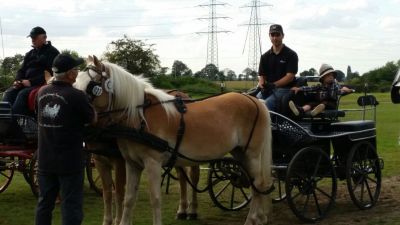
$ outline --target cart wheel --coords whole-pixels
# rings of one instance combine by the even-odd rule
[[[0,160],[0,193],[1,193],[6,190],[12,179],[14,174],[14,169],[8,165],[9,163],[10,162],[14,160],[13,157],[1,157]]]
[[[229,158],[225,158],[227,159],[210,164],[210,169],[208,175],[209,194],[214,204],[218,207],[224,210],[231,211],[236,211],[241,209],[249,203],[251,199],[250,180],[248,174],[240,164],[236,160]]]
[[[296,216],[303,221],[308,222],[315,222],[323,219],[333,205],[336,197],[337,184],[335,171],[328,155],[318,147],[306,147],[297,152],[289,164],[286,179],[286,191],[288,203],[291,209]]]
[[[29,177],[30,181],[29,182],[31,189],[31,190],[35,197],[37,197],[39,196],[39,192],[38,175],[38,165],[37,154],[37,150],[32,156],[32,157],[29,164]]]
[[[101,179],[100,175],[95,166],[94,157],[93,159],[93,154],[89,153],[87,155],[86,164],[86,168],[87,178],[89,182],[90,186],[90,188],[94,190],[95,192],[101,196],[102,196],[103,190]]]
[[[282,178],[282,176],[285,171],[279,170],[274,170],[273,173],[274,184],[275,190],[270,194],[272,199],[272,203],[278,203],[286,199],[287,195],[286,196],[285,183],[284,175]]]
[[[347,185],[351,199],[358,208],[363,209],[368,209],[374,206],[379,198],[381,186],[381,170],[380,163],[375,147],[371,143],[367,141],[362,141],[353,146],[347,159],[346,169],[346,173]]]

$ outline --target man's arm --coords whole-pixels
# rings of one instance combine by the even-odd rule
[[[291,83],[294,79],[295,78],[295,74],[293,73],[287,73],[286,75],[279,80],[275,82],[274,83],[276,87],[284,87]]]

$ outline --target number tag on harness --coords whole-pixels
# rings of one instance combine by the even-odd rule
[[[102,90],[103,91],[101,86],[97,85],[95,86],[93,86],[92,93],[93,95],[98,97],[99,96],[102,94]]]
[[[113,93],[113,84],[111,80],[109,79],[107,79],[104,83],[104,87],[105,91],[110,92],[108,93]]]

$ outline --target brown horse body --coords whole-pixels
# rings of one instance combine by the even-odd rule
[[[228,93],[226,94],[187,104],[187,111],[184,115],[185,131],[179,150],[182,155],[195,160],[211,160],[221,158],[230,153],[241,162],[253,180],[253,185],[257,190],[252,189],[252,196],[249,213],[244,225],[257,225],[267,223],[271,205],[269,196],[260,194],[258,191],[265,191],[272,185],[271,172],[272,155],[271,150],[271,134],[269,113],[264,104],[252,97],[236,93]],[[144,122],[146,131],[168,142],[169,146],[175,146],[181,118],[173,103],[156,104],[144,110],[138,106],[144,103],[146,95],[153,102],[165,102],[174,98],[154,88],[143,78],[133,76],[121,68],[111,63],[100,63],[95,58],[92,64],[95,68],[85,73],[80,73],[77,78],[84,78],[84,80],[77,79],[78,88],[85,90],[88,85],[88,80],[100,82],[103,86],[110,82],[112,88],[95,99],[94,104],[98,112],[109,110],[123,109],[124,112],[111,114],[111,120],[120,125],[139,129],[141,123]],[[162,166],[170,159],[172,153],[159,151],[126,137],[122,137],[117,140],[119,148],[126,162],[127,182],[122,219],[120,225],[132,225],[132,210],[134,206],[141,175],[143,170],[147,172],[149,179],[150,200],[153,211],[153,225],[161,225],[161,192],[160,187]],[[193,161],[179,158],[175,161],[177,166],[185,166],[197,164]]]

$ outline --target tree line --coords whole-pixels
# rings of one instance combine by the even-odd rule
[[[221,70],[213,64],[209,64],[199,71],[194,72],[183,62],[179,60],[174,61],[170,71],[168,67],[162,67],[158,56],[154,52],[154,45],[146,43],[140,40],[136,40],[124,35],[123,38],[119,39],[108,44],[105,52],[101,58],[110,62],[115,63],[123,67],[132,74],[141,74],[162,85],[171,86],[171,82],[167,85],[165,81],[177,78],[183,78],[189,83],[195,81],[190,78],[212,81],[253,80],[257,80],[257,72],[249,68],[245,68],[241,74],[237,75],[234,71],[229,69]],[[383,66],[360,75],[357,71],[353,73],[349,65],[346,74],[341,71],[338,71],[337,81],[353,86],[357,90],[361,90],[367,83],[370,91],[389,91],[392,80],[397,71],[400,67],[400,59],[396,62],[388,62]],[[11,84],[14,79],[16,72],[20,67],[23,60],[23,55],[17,54],[11,57],[6,57],[0,61],[0,89],[3,90]],[[301,76],[318,76],[316,69],[311,68],[298,74]],[[80,57],[77,52],[69,50],[64,50],[61,52],[68,52],[77,57]]]

